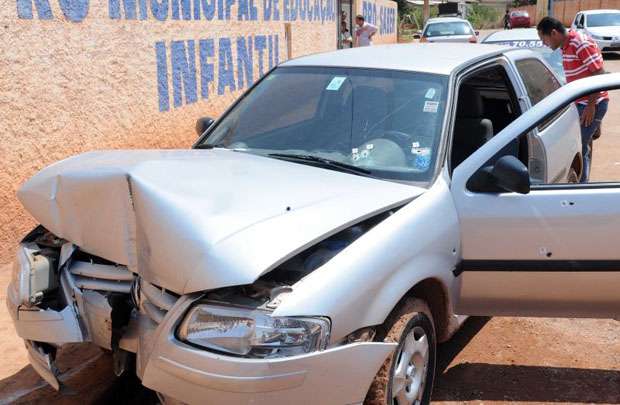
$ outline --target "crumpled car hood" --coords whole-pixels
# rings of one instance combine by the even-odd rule
[[[63,160],[44,169],[24,184],[18,192],[18,197],[26,209],[51,232],[79,246],[84,251],[127,266],[150,282],[180,294],[254,282],[260,276],[311,245],[359,221],[409,201],[423,192],[423,188],[363,177],[239,152],[220,150],[119,151],[91,152]]]

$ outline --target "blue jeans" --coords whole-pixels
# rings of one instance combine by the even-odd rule
[[[606,113],[608,108],[608,100],[604,100],[596,105],[595,116],[593,121],[588,127],[581,123],[582,152],[583,162],[583,168],[580,183],[586,183],[589,181],[589,176],[591,167],[592,155],[592,142],[593,136],[600,127],[602,120]],[[585,105],[579,104],[577,106],[580,118],[586,107]]]

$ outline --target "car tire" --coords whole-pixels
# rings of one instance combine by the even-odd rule
[[[568,174],[567,178],[567,182],[571,184],[575,184],[579,183],[579,177],[575,168],[571,167]]]
[[[372,382],[364,403],[366,405],[392,405],[429,404],[434,380],[436,357],[436,337],[433,318],[428,306],[423,300],[408,298],[395,309],[382,326],[377,329],[377,339],[387,342],[395,342],[399,345],[386,360]]]

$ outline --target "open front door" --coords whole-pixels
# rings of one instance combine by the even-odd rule
[[[544,185],[531,185],[530,193],[509,192],[498,176],[506,176],[506,171],[499,170],[492,174],[492,169],[486,166],[506,144],[525,133],[578,97],[605,88],[620,88],[620,74],[610,74],[574,82],[553,93],[520,117],[455,169],[451,187],[461,226],[462,262],[457,272],[460,279],[459,297],[455,306],[458,314],[483,315],[620,318],[620,183]],[[482,169],[491,186],[486,189],[471,180],[480,174]]]

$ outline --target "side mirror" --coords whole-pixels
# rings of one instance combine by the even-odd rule
[[[215,122],[215,120],[209,117],[202,117],[202,118],[197,119],[195,128],[196,132],[199,137]]]
[[[418,32],[414,34],[413,37],[414,39],[418,39],[418,41],[421,37],[421,34]]]
[[[529,194],[531,185],[528,168],[517,158],[511,155],[506,155],[497,160],[493,166],[487,166],[482,168],[472,176],[467,186],[470,190],[480,192],[514,192],[522,194]]]
[[[479,31],[475,31],[475,35],[478,36],[479,36],[480,32]]]
[[[493,167],[491,174],[497,186],[507,191],[523,194],[529,194],[531,185],[528,168],[517,158],[511,155],[507,155],[498,160]]]

